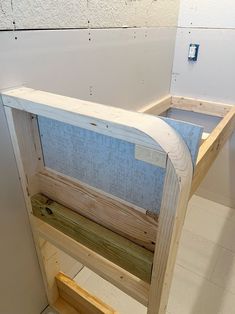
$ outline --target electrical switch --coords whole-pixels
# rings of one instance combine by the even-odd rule
[[[199,47],[201,45],[197,44],[190,44],[189,49],[188,60],[191,61],[197,61],[198,57]]]

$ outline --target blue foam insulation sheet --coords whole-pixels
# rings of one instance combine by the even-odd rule
[[[85,183],[154,213],[158,213],[160,209],[165,175],[165,169],[156,166],[139,160],[135,160],[135,145],[126,141],[118,139],[54,120],[39,116],[38,120],[45,165],[47,167]],[[199,126],[166,118],[162,118],[182,136],[190,151],[193,163],[195,164],[201,139],[203,129]]]

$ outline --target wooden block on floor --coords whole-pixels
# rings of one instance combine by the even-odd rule
[[[65,300],[68,304],[72,305],[80,314],[117,314],[117,312],[109,306],[107,305],[99,299],[92,295],[87,291],[83,289],[74,281],[66,275],[60,273],[56,276],[56,280],[59,292],[60,297]]]

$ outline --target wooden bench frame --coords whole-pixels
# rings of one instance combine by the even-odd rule
[[[19,88],[1,93],[8,123],[25,199],[39,260],[41,267],[49,303],[53,307],[63,314],[68,313],[77,313],[75,308],[61,296],[56,281],[57,276],[60,271],[56,248],[62,250],[143,304],[148,307],[148,314],[163,314],[166,310],[170,286],[180,237],[189,198],[195,191],[222,147],[233,131],[235,124],[235,108],[227,105],[187,99],[179,97],[167,97],[161,101],[143,108],[140,112],[157,115],[172,107],[225,117],[201,145],[194,175],[191,158],[185,144],[172,128],[159,118],[70,98],[24,88]],[[166,173],[161,210],[157,222],[155,217],[149,217],[146,213],[115,198],[111,198],[103,192],[101,201],[97,195],[101,196],[100,191],[88,190],[96,198],[98,206],[103,205],[107,202],[112,208],[114,214],[119,215],[114,209],[119,206],[126,213],[127,221],[136,223],[141,228],[152,228],[151,239],[155,236],[156,246],[154,256],[151,283],[146,283],[87,248],[61,232],[35,217],[32,213],[31,195],[48,191],[49,196],[58,200],[72,208],[81,193],[87,192],[88,187],[79,185],[74,180],[45,169],[43,160],[36,116],[40,115],[77,126],[115,137],[155,151],[161,158],[164,152],[166,159]],[[111,222],[105,217],[96,217],[97,221],[104,219],[104,225]],[[149,241],[136,234],[135,236],[140,241]],[[89,212],[90,218],[94,218],[94,212]],[[159,152],[159,144],[163,150]]]
[[[233,132],[235,127],[235,106],[233,105],[226,104],[196,99],[178,96],[167,96],[159,101],[145,106],[138,111],[141,112],[155,115],[159,115],[171,108],[174,108],[203,114],[223,118],[210,134],[206,133],[203,133],[202,143],[200,147],[195,170],[194,173],[191,191],[190,195],[192,196],[196,191],[202,181],[222,148]]]

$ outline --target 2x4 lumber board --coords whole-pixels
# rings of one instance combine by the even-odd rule
[[[29,185],[29,178],[42,169],[43,159],[40,153],[37,149],[39,145],[39,137],[35,138],[31,135],[37,135],[37,122],[34,116],[29,113],[6,107],[5,108],[5,112],[12,142],[22,188],[31,226],[33,236],[41,270],[47,297],[50,304],[52,304],[58,299],[58,293],[54,278],[55,274],[54,272],[58,273],[58,260],[54,253],[54,258],[50,260],[50,263],[47,263],[48,257],[48,250],[46,250],[41,246],[41,242],[39,240],[38,234],[35,229],[32,213],[31,201],[29,195],[29,188],[33,187]],[[36,184],[33,189],[36,193],[38,193]]]
[[[172,163],[168,160],[167,167],[166,178],[165,178],[163,198],[159,219],[159,226],[157,238],[157,243],[155,251],[149,297],[148,314],[165,314],[167,308],[168,300],[173,274],[178,248],[180,238],[184,222],[189,196],[193,171],[191,161],[189,156],[186,154],[181,158],[184,158],[185,168],[185,172],[179,180]]]
[[[153,102],[149,104],[138,110],[138,112],[143,113],[155,115],[159,115],[166,111],[170,108],[171,104],[171,96],[167,95],[169,96],[167,96],[156,102]]]
[[[145,249],[125,238],[84,217],[68,208],[57,203],[40,194],[36,194],[32,199],[32,206],[34,215],[49,224],[58,229],[75,240],[119,266],[123,268],[144,281],[150,282],[153,258],[153,253]]]
[[[117,312],[111,307],[98,298],[91,294],[87,291],[79,286],[76,282],[64,274],[60,273],[56,276],[56,280],[59,292],[60,297],[75,308],[81,314],[117,314]]]
[[[32,180],[37,182],[41,193],[61,204],[70,208],[82,215],[115,232],[127,238],[133,242],[146,248],[154,252],[157,230],[157,221],[138,209],[118,200],[119,199],[112,198],[97,190],[80,183],[76,180],[69,179],[57,173],[48,170],[35,175]]]
[[[191,197],[195,193],[198,187],[207,173],[220,151],[235,129],[235,106],[234,106],[212,132],[207,139],[201,146],[199,152],[196,166],[193,179],[191,191]]]
[[[213,102],[202,100],[177,96],[172,96],[172,105],[170,105],[174,108],[190,111],[209,115],[221,117],[225,117],[233,107],[232,105],[225,104],[221,103]]]
[[[10,132],[11,138],[13,144],[14,152],[19,172],[19,176],[24,194],[25,199],[28,211],[31,212],[31,206],[29,198],[29,178],[31,177],[43,168],[43,162],[42,155],[40,155],[36,149],[38,145],[33,135],[36,131],[37,127],[37,121],[34,116],[29,113],[5,107],[5,112]],[[36,190],[36,185],[35,188],[32,184],[31,188]]]
[[[2,99],[5,107],[9,107],[29,112],[41,116],[45,117],[93,131],[132,143],[137,144],[156,149],[161,149],[166,152],[169,152],[169,158],[175,159],[175,149],[178,152],[178,136],[168,124],[160,118],[118,108],[85,101],[73,98],[67,97],[23,87],[2,92]]]
[[[39,219],[34,216],[32,216],[37,231],[40,236],[44,239],[48,241],[89,268],[100,276],[114,285],[147,307],[148,302],[149,284],[141,280],[135,276],[126,271],[122,268],[109,261],[100,255],[74,240],[57,229],[53,227]]]
[[[2,98],[4,106],[26,111],[30,113],[49,118],[86,129],[94,131],[98,133],[110,136],[114,135],[114,137],[123,140],[128,141],[135,144],[144,145],[152,148],[156,148],[156,143],[152,138],[145,135],[145,133],[138,128],[138,124],[144,128],[152,117],[146,116],[133,112],[118,108],[90,102],[68,97],[53,94],[28,88],[23,87],[2,92]],[[158,123],[155,119],[155,125],[160,124],[167,124],[159,119]]]

